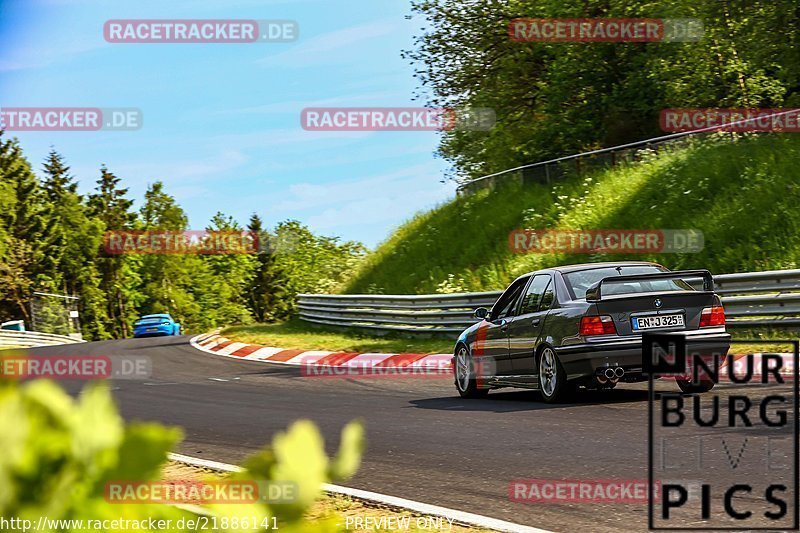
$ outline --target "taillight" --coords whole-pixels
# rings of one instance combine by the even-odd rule
[[[712,307],[704,308],[702,311],[700,321],[700,327],[725,326],[725,317],[724,308],[721,306],[714,306]]]
[[[617,334],[616,330],[612,317],[605,315],[599,316],[585,316],[581,318],[580,327],[580,336],[586,336],[598,335]]]

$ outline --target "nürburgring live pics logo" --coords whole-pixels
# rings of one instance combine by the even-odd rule
[[[654,530],[800,530],[798,511],[798,356],[800,341],[747,341],[748,345],[792,344],[794,354],[764,353],[735,359],[721,341],[696,341],[682,333],[646,333],[643,338],[643,369],[649,374],[648,467],[649,484],[648,527]],[[699,387],[713,383],[714,387],[708,392],[685,394],[655,390],[655,380],[671,377]],[[655,488],[655,480],[700,480],[699,487],[678,481],[663,481]],[[731,341],[731,353],[742,352],[743,341]]]

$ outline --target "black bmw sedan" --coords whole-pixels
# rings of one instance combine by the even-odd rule
[[[520,387],[540,390],[545,402],[558,402],[579,387],[594,388],[612,388],[619,382],[645,381],[642,358],[642,333],[651,331],[666,332],[679,331],[684,333],[690,346],[693,341],[701,341],[692,350],[725,358],[730,346],[730,335],[726,332],[724,311],[719,297],[713,291],[713,278],[707,270],[670,271],[658,264],[643,262],[620,262],[563,266],[529,273],[519,277],[505,290],[490,310],[477,308],[474,316],[481,321],[463,331],[457,340],[453,367],[456,387],[462,397],[482,397],[492,388]],[[684,392],[705,392],[713,387],[712,381],[695,381],[679,378],[676,382]]]

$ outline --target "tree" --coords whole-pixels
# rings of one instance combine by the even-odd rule
[[[49,281],[48,290],[65,291],[62,264],[70,239],[75,239],[74,235],[68,235],[70,229],[63,219],[67,215],[66,211],[76,211],[75,205],[81,203],[77,193],[77,185],[69,173],[70,169],[64,162],[63,157],[52,148],[43,166],[44,178],[42,185],[42,195],[47,205],[44,216],[45,224],[42,240],[47,249],[47,253],[41,258],[40,269]],[[74,286],[72,278],[69,286]]]
[[[139,259],[141,266],[140,270],[142,281],[141,289],[143,302],[139,309],[140,313],[170,313],[185,326],[201,319],[203,310],[194,299],[193,286],[199,284],[195,279],[199,262],[196,257],[174,254],[144,254]],[[188,218],[172,196],[165,192],[163,182],[157,181],[147,188],[145,195],[145,201],[140,211],[141,229],[148,231],[159,231],[182,232],[187,229]]]
[[[43,273],[48,280],[53,280],[60,293],[79,296],[78,307],[81,317],[82,332],[85,337],[96,340],[110,337],[105,327],[108,321],[105,294],[99,287],[100,278],[96,262],[102,238],[103,222],[93,217],[77,191],[77,185],[61,155],[51,149],[44,166],[44,177],[42,185],[48,209],[43,217],[47,228],[43,238],[47,248],[46,260],[42,262]]]
[[[315,235],[308,227],[297,221],[291,220],[277,224],[274,240],[276,253],[276,263],[286,277],[289,296],[292,302],[297,293],[335,293],[340,289],[367,252],[362,244],[353,241],[339,242],[339,238]]]
[[[18,314],[9,311],[6,305],[2,307],[0,318],[6,319],[20,316],[30,325],[30,315],[28,311],[28,305],[32,283],[28,273],[32,257],[31,247],[27,242],[10,236],[6,241],[4,252],[0,257],[0,301],[12,303]]]
[[[42,239],[45,223],[43,216],[44,200],[40,186],[16,139],[4,139],[0,130],[0,195],[2,195],[2,205],[0,209],[0,251],[4,254],[0,257],[7,280],[4,288],[14,295],[8,299],[4,296],[0,302],[0,314],[9,317],[22,317],[28,320],[29,290],[37,276],[40,264],[45,252],[45,246]]]
[[[293,306],[290,300],[291,296],[287,287],[287,281],[276,260],[275,240],[269,232],[264,229],[261,218],[255,213],[251,216],[248,226],[248,232],[258,240],[259,249],[253,274],[247,287],[248,305],[255,319],[259,322],[268,322],[286,319]]]
[[[126,255],[101,254],[97,259],[97,267],[100,275],[99,288],[106,296],[106,314],[108,318],[106,328],[114,337],[128,337],[131,333],[129,326],[136,318],[136,307],[141,304],[142,296],[136,288],[141,281],[136,268],[136,260]],[[102,165],[101,175],[97,182],[96,193],[89,195],[88,203],[92,216],[103,222],[106,233],[134,230],[136,222],[136,215],[132,210],[133,201],[127,198],[128,189],[119,187],[120,179]]]
[[[128,336],[132,322],[139,314],[169,312],[189,331],[250,322],[255,315],[261,322],[288,318],[297,292],[329,292],[340,286],[366,251],[360,244],[316,235],[297,221],[283,222],[270,234],[257,215],[253,215],[248,226],[260,245],[256,254],[252,249],[223,254],[170,253],[110,255],[100,251],[104,231],[144,231],[152,233],[184,233],[189,223],[185,213],[159,180],[147,188],[142,206],[137,215],[120,179],[103,166],[94,192],[83,198],[78,192],[78,185],[62,155],[51,149],[44,163],[41,181],[34,175],[16,140],[3,139],[0,131],[0,319],[23,318],[30,321],[30,296],[33,290],[77,296],[83,337],[90,340]],[[65,306],[50,298],[37,305],[36,314],[55,332],[69,332]],[[241,234],[243,229],[234,218],[217,212],[205,229],[210,235]]]
[[[417,0],[412,9],[425,20],[426,29],[403,56],[415,64],[420,87],[418,93],[431,107],[470,108],[494,108],[498,123],[489,131],[445,131],[438,152],[453,164],[457,178],[475,177],[544,159],[661,135],[658,119],[661,109],[688,107],[764,107],[797,106],[800,102],[800,5],[794,0],[752,0],[744,10],[729,1],[709,0],[467,0]],[[571,43],[515,42],[508,37],[508,23],[516,18],[626,18],[700,19],[706,30],[700,42],[642,43]]]
[[[220,249],[213,246],[211,252],[221,252],[189,258],[197,264],[195,271],[196,279],[200,278],[193,286],[193,294],[203,312],[196,320],[204,328],[211,328],[231,324],[241,324],[251,322],[252,318],[247,307],[247,286],[252,274],[255,263],[254,257],[244,249],[239,251],[237,244],[235,249]],[[212,242],[216,242],[217,237],[225,237],[225,243],[231,236],[242,234],[242,228],[230,217],[218,212],[212,218],[206,232]]]

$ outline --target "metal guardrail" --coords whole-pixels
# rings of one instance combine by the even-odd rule
[[[305,321],[334,326],[363,328],[382,331],[399,331],[419,333],[456,333],[476,322],[472,314],[476,307],[491,307],[503,291],[426,295],[338,295],[298,294],[299,317]],[[715,291],[721,295],[730,327],[755,327],[762,326],[781,327],[800,326],[800,269],[719,275],[714,277]]]
[[[0,348],[5,347],[15,347],[19,346],[28,347],[32,347],[78,343],[86,342],[83,340],[67,336],[52,334],[28,331],[0,330]]]

